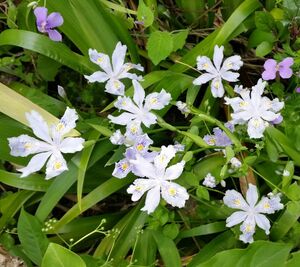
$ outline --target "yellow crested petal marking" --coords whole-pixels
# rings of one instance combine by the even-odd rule
[[[25,150],[26,149],[28,149],[32,148],[32,143],[28,142],[27,141],[24,145]]]
[[[99,63],[103,62],[103,57],[101,56],[97,58],[97,62]]]
[[[177,194],[177,190],[175,188],[171,187],[168,189],[168,191],[171,196],[175,196]]]
[[[232,202],[237,206],[240,206],[241,204],[241,203],[240,199],[236,199]]]
[[[62,163],[60,161],[56,161],[54,164],[54,169],[57,170],[58,170],[62,167]]]
[[[138,144],[136,147],[138,151],[142,151],[144,149],[144,145],[142,144]]]
[[[123,163],[121,166],[121,168],[124,172],[125,171],[128,169],[128,164],[127,163]]]
[[[60,122],[61,123],[58,123],[56,127],[56,131],[60,132],[61,131],[65,128],[64,124]]]

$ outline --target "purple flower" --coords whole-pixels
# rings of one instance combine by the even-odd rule
[[[293,58],[289,57],[287,57],[277,64],[277,62],[273,59],[268,59],[264,64],[264,71],[262,74],[262,78],[265,80],[272,80],[276,78],[276,74],[278,70],[279,73],[279,76],[284,79],[287,79],[291,77],[293,73],[292,69],[290,68],[293,64],[294,62]]]
[[[60,13],[56,12],[51,13],[48,17],[47,15],[48,11],[47,8],[43,7],[38,7],[34,9],[34,13],[36,17],[36,21],[37,27],[39,32],[48,34],[50,39],[54,41],[62,41],[62,37],[60,33],[56,30],[52,29],[54,28],[62,25],[63,23],[63,18]]]
[[[283,120],[283,118],[280,114],[275,120],[271,121],[271,124],[276,125],[276,124],[280,124]]]
[[[215,146],[222,146],[227,147],[225,146],[230,146],[232,143],[230,139],[226,134],[225,132],[220,129],[220,128],[217,127],[213,129],[214,134],[212,135],[205,135],[203,139],[208,145]]]
[[[299,87],[295,89],[296,94],[297,93],[300,93],[300,87]]]

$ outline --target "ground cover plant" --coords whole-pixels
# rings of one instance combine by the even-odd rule
[[[300,2],[296,0],[237,1],[167,0],[107,0],[19,1],[6,0],[0,3],[0,72],[0,160],[0,262],[1,266],[63,266],[67,267],[126,266],[201,266],[288,266],[298,266],[300,259],[300,185],[300,84],[299,79],[300,53]]]

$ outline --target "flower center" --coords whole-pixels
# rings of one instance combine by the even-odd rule
[[[136,147],[138,151],[142,151],[144,149],[144,145],[142,144],[138,144]]]
[[[168,191],[171,196],[175,196],[177,192],[175,188],[171,187],[168,189]]]
[[[62,163],[58,161],[54,163],[54,168],[55,170],[59,170],[62,166]]]

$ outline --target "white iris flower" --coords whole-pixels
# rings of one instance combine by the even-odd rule
[[[136,69],[141,71],[145,70],[140,64],[124,63],[126,54],[127,46],[122,44],[118,42],[112,55],[112,62],[110,62],[109,56],[105,54],[97,52],[97,50],[93,49],[89,49],[89,53],[90,59],[93,63],[97,64],[103,71],[98,71],[89,76],[87,75],[83,76],[90,82],[98,82],[102,83],[107,81],[105,88],[105,92],[116,95],[124,95],[124,90],[125,86],[120,80],[124,78],[128,78],[134,80],[142,80],[142,76],[138,76],[134,74],[128,72],[132,69]]]
[[[271,100],[266,96],[262,96],[266,83],[259,79],[257,85],[253,86],[250,95],[250,90],[238,88],[240,89],[236,92],[241,96],[239,97],[229,98],[225,97],[226,104],[231,106],[234,113],[231,114],[232,118],[232,122],[235,124],[244,124],[248,123],[248,127],[247,131],[250,138],[259,138],[263,137],[263,133],[268,125],[269,127],[269,122],[271,122],[278,118],[280,115],[279,111],[284,107],[284,103],[279,101],[278,98]]]
[[[127,111],[116,117],[109,115],[108,117],[111,121],[113,123],[121,125],[127,125],[133,123],[138,125],[143,124],[147,127],[150,127],[151,125],[156,123],[157,118],[154,114],[149,111],[154,110],[159,110],[163,108],[168,105],[171,99],[171,95],[163,89],[160,93],[155,92],[150,94],[145,97],[145,92],[139,82],[133,80],[134,92],[133,100],[129,97],[123,96],[122,98],[120,95],[114,105],[117,109]]]
[[[27,166],[17,170],[23,173],[20,177],[25,177],[32,173],[40,170],[48,160],[46,167],[46,180],[57,176],[68,169],[66,162],[61,153],[72,153],[83,150],[84,139],[76,137],[63,137],[68,133],[75,128],[78,115],[74,109],[67,108],[63,116],[57,125],[52,125],[49,127],[40,114],[34,110],[29,113],[26,113],[26,117],[33,132],[38,139],[25,135],[17,137],[8,138],[9,144],[11,150],[10,154],[13,156],[18,156],[25,157],[32,154],[37,154],[32,157]]]
[[[228,58],[224,60],[222,65],[223,57],[223,52],[224,48],[223,46],[219,47],[217,45],[214,47],[213,64],[209,58],[205,56],[197,56],[197,70],[204,71],[208,72],[203,74],[193,81],[193,84],[198,85],[204,84],[211,80],[212,80],[211,85],[211,90],[213,97],[217,98],[218,97],[223,97],[225,91],[221,80],[225,80],[230,82],[234,82],[238,81],[239,73],[234,72],[229,70],[235,70],[235,71],[239,70],[243,63],[240,56],[236,55]]]
[[[283,208],[283,204],[280,203],[280,198],[279,194],[275,195],[267,195],[270,197],[264,197],[257,203],[258,199],[258,195],[256,186],[249,184],[249,188],[246,194],[246,202],[240,193],[234,190],[227,190],[225,195],[223,199],[225,205],[231,208],[235,209],[239,209],[242,211],[235,211],[231,216],[227,218],[226,223],[226,227],[231,227],[238,224],[242,222],[240,229],[242,233],[239,239],[245,243],[253,243],[253,235],[255,232],[255,225],[264,230],[268,236],[270,228],[270,223],[266,216],[262,213],[268,214],[272,214],[279,210]]]
[[[140,155],[136,155],[136,160],[130,160],[130,163],[134,165],[136,175],[142,177],[147,177],[143,179],[141,178],[135,180],[133,184],[127,189],[127,193],[132,194],[132,201],[138,201],[146,191],[147,193],[145,204],[145,206],[141,209],[149,214],[153,212],[159,204],[161,196],[166,202],[175,207],[184,208],[185,202],[189,197],[189,196],[185,188],[171,181],[177,179],[182,174],[185,162],[183,161],[169,167],[166,166],[175,155],[176,151],[173,145],[168,147],[162,146],[161,152],[154,158],[153,163],[148,161]]]

